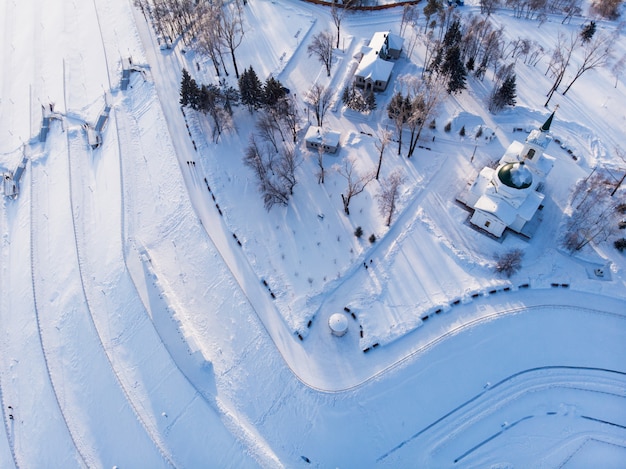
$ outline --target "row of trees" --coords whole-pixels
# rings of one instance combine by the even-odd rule
[[[563,18],[562,23],[569,22],[573,16],[581,15],[582,11],[582,0],[480,0],[481,13],[489,16],[498,8],[503,6],[513,10],[515,16],[519,18],[534,19],[542,22],[546,21],[548,14],[562,14]],[[619,15],[619,7],[622,0],[596,0],[591,3],[591,12],[600,16],[609,19],[616,19]]]
[[[192,78],[186,69],[183,69],[182,74],[180,94],[180,104],[184,107],[188,107],[201,112],[210,116],[213,123],[213,130],[212,139],[216,143],[225,129],[232,128],[232,105],[239,101],[239,94],[237,90],[232,87],[225,86],[219,87],[211,84],[207,85],[198,85],[196,81]]]
[[[243,7],[246,0],[214,0],[210,2],[199,2],[195,0],[134,0],[134,3],[152,23],[158,35],[164,39],[181,37],[186,43],[191,44],[201,53],[210,58],[217,76],[228,75],[227,69],[224,57],[230,55],[236,77],[239,78],[239,71],[236,56],[236,51],[243,41],[244,31]]]
[[[565,234],[563,240],[564,247],[571,251],[578,251],[590,243],[600,243],[606,241],[617,233],[620,228],[619,223],[619,218],[622,214],[621,209],[626,206],[626,200],[623,192],[618,192],[614,182],[603,175],[597,173],[578,182],[572,194],[569,206],[569,216],[565,225]]]
[[[550,101],[553,95],[561,85],[571,64],[574,52],[579,51],[582,55],[582,59],[578,61],[577,68],[572,79],[561,94],[566,94],[574,83],[586,72],[606,64],[611,55],[612,49],[616,38],[607,34],[595,34],[595,23],[592,22],[581,30],[579,34],[573,33],[568,36],[559,33],[557,44],[553,51],[545,74],[552,78],[553,83],[547,94],[546,107]]]

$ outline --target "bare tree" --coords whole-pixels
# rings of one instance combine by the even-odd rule
[[[252,169],[256,177],[259,190],[263,198],[265,208],[269,211],[275,204],[284,205],[288,204],[290,192],[293,188],[290,182],[280,175],[278,168],[282,167],[279,159],[278,163],[275,158],[275,153],[270,149],[264,148],[258,145],[254,137],[251,135],[249,144],[244,153],[244,164]]]
[[[354,4],[354,0],[347,0],[343,3],[339,4],[337,0],[333,0],[331,4],[331,17],[335,26],[337,30],[336,48],[339,48],[340,44],[340,36],[341,24],[343,20],[346,15],[352,8]]]
[[[244,36],[243,17],[240,2],[236,0],[234,4],[224,5],[221,10],[219,26],[219,35],[225,45],[226,45],[230,52],[237,80],[239,78],[239,74],[235,54],[236,49],[240,46]]]
[[[424,30],[426,33],[426,29],[430,26],[430,21],[431,17],[436,15],[443,11],[443,6],[441,1],[435,0],[427,0],[427,4],[424,7],[423,12],[426,18]]]
[[[317,150],[316,159],[316,160],[318,167],[318,174],[317,172],[318,180],[318,184],[324,184],[325,177],[324,156],[324,150],[322,145],[320,145]]]
[[[297,183],[295,175],[296,170],[300,164],[301,160],[293,147],[287,147],[283,146],[279,159],[275,167],[275,172],[282,182],[284,187],[290,195],[293,195],[293,189]]]
[[[345,214],[349,216],[349,205],[353,197],[363,192],[368,183],[372,181],[376,175],[373,171],[360,176],[356,173],[354,165],[355,165],[355,160],[353,157],[349,157],[344,160],[343,166],[338,166],[337,170],[346,180],[348,185],[345,193],[341,194]]]
[[[564,77],[566,70],[570,63],[572,54],[579,41],[579,35],[573,32],[567,39],[563,34],[559,34],[556,47],[553,51],[546,75],[549,71],[554,79],[554,82],[550,90],[547,94],[547,100],[543,107],[547,107],[550,100],[554,93],[560,85]]]
[[[376,172],[375,179],[378,180],[382,164],[383,156],[386,148],[391,141],[392,135],[391,131],[385,130],[381,130],[378,135],[377,141],[375,142],[375,146],[379,153],[379,157],[378,164]]]
[[[562,21],[562,24],[569,23],[572,17],[578,15],[582,12],[581,4],[581,0],[565,0],[565,4],[561,8],[561,9],[565,15]]]
[[[435,39],[433,30],[429,29],[423,36],[423,41],[425,48],[425,53],[422,71],[422,79],[427,71],[432,71],[432,69],[429,69],[431,63],[434,55],[441,47],[441,42]]]
[[[446,81],[444,76],[437,76],[425,81],[419,80],[413,81],[412,92],[414,96],[411,107],[411,111],[407,120],[407,125],[410,130],[410,135],[409,150],[406,157],[410,158],[413,154],[426,122],[430,122],[436,115],[438,107],[446,95]]]
[[[288,97],[281,99],[277,107],[280,120],[287,128],[292,137],[294,144],[297,140],[297,134],[300,124],[300,117],[297,104],[294,98],[286,96]]]
[[[605,18],[610,19],[615,19],[619,17],[619,9],[622,3],[622,0],[594,0],[591,5],[590,12],[597,14]]]
[[[277,154],[279,152],[277,137],[276,133],[279,127],[277,122],[272,116],[270,111],[264,110],[260,115],[256,123],[256,127],[257,133],[263,140],[270,143],[274,149]]]
[[[386,219],[386,226],[390,226],[392,218],[396,208],[396,203],[400,186],[405,183],[405,178],[399,169],[395,169],[387,178],[382,179],[380,191],[377,195],[377,197],[379,204],[379,211]]]
[[[592,176],[580,181],[574,190],[570,204],[570,215],[566,225],[566,230],[563,241],[564,247],[571,251],[578,251],[591,242],[598,243],[605,241],[617,231],[618,225],[615,219],[615,212],[618,205],[625,201],[610,196],[613,188],[613,183],[597,173]]]
[[[513,249],[503,254],[495,256],[496,260],[496,264],[494,268],[495,271],[504,275],[508,278],[520,270],[522,265],[522,259],[525,253],[520,249]]]
[[[398,91],[392,98],[387,108],[388,117],[393,120],[398,143],[398,148],[397,153],[399,157],[401,154],[403,129],[411,113],[411,107],[412,103],[409,96],[404,96]]]
[[[419,18],[419,11],[415,5],[407,4],[403,4],[403,12],[401,20],[400,29],[400,35],[404,36],[406,29],[407,25],[412,25],[412,26],[416,25]]]
[[[614,43],[616,38],[608,35],[596,35],[590,40],[586,41],[583,45],[583,59],[576,72],[573,79],[567,86],[563,93],[564,96],[573,84],[587,71],[605,65],[610,56],[613,43]]]
[[[307,52],[309,57],[314,56],[325,66],[328,77],[330,75],[333,58],[333,36],[331,32],[327,31],[322,31],[314,36],[313,36],[311,44],[308,45]]]
[[[490,16],[500,4],[500,0],[480,0],[480,3],[481,13]]]
[[[615,78],[615,83],[614,87],[617,88],[619,78],[621,75],[623,71],[626,64],[626,54],[623,54],[618,60],[614,62],[611,68],[611,71]]]
[[[311,104],[316,118],[317,126],[321,127],[325,116],[330,106],[332,97],[331,91],[320,84],[316,83],[310,89],[306,96],[307,101]]]
[[[199,32],[196,37],[195,47],[197,51],[208,56],[213,64],[217,76],[221,76],[220,67],[222,68],[225,75],[229,76],[225,66],[223,58],[223,43],[220,38],[219,33],[219,24],[221,12],[217,5],[210,5],[204,11],[198,20],[199,26]]]

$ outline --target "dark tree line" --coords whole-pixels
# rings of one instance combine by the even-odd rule
[[[216,0],[209,2],[202,2],[195,0],[134,0],[134,5],[141,10],[145,17],[150,20],[158,36],[169,44],[173,38],[181,38],[186,44],[190,44],[200,53],[209,57],[215,69],[216,75],[228,74],[223,55],[230,55],[236,78],[240,77],[235,52],[242,42],[244,35],[243,7],[246,1],[236,0],[228,2],[221,0]]]
[[[232,125],[232,104],[239,102],[239,94],[237,90],[232,87],[225,86],[219,87],[213,84],[205,85],[206,84],[199,85],[190,75],[186,69],[183,69],[181,82],[180,97],[180,104],[184,107],[188,107],[208,115],[212,118],[213,126],[213,141],[217,142],[220,136],[224,130]]]
[[[456,94],[466,88],[466,80],[467,72],[462,59],[462,42],[463,36],[461,30],[461,24],[459,19],[454,19],[448,28],[444,36],[443,40],[438,46],[429,67],[429,72],[447,77],[447,90],[449,94]]]

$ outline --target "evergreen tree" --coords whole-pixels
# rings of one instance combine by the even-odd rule
[[[225,86],[225,84],[221,90],[221,93],[223,101],[224,108],[228,113],[231,117],[233,113],[232,110],[232,104],[235,104],[239,102],[239,94],[238,90],[231,86]]]
[[[190,75],[187,70],[183,68],[182,74],[180,96],[180,101],[181,106],[189,106],[193,108],[197,106],[198,97],[199,93],[199,88],[196,82]]]
[[[443,42],[443,46],[446,50],[451,48],[455,46],[460,46],[462,38],[461,27],[459,19],[455,19],[450,25],[447,30],[445,34]]]
[[[506,105],[511,106],[515,106],[516,102],[516,75],[513,74],[505,79],[498,93],[501,97],[502,102]]]
[[[493,94],[489,104],[489,108],[492,112],[496,112],[507,106],[515,106],[516,102],[516,75],[512,74],[505,79],[502,84]]]
[[[475,66],[475,61],[474,57],[470,57],[467,62],[466,65],[466,69],[471,72],[472,71],[474,70]]]
[[[351,87],[347,85],[347,86],[344,87],[342,94],[342,101],[345,105],[349,107],[349,104],[352,98]]]
[[[581,39],[583,43],[589,42],[593,37],[596,31],[596,23],[595,21],[591,21],[591,22],[583,26],[583,27],[580,33]]]
[[[264,105],[270,107],[274,107],[286,95],[285,88],[281,82],[270,76],[266,81],[263,88],[263,101]]]
[[[260,107],[263,101],[263,86],[252,66],[251,66],[242,73],[238,80],[240,97],[241,103],[247,106],[250,112]]]
[[[466,75],[467,73],[461,59],[461,54],[459,46],[454,46],[447,50],[445,59],[441,68],[442,73],[448,76],[448,85],[447,90],[449,94],[456,93],[461,91],[466,88]]]
[[[410,100],[409,98],[407,107],[407,102],[401,93],[397,92],[392,98],[387,108],[388,117],[393,120],[401,119],[402,123],[406,122],[407,119],[410,112]]]
[[[377,106],[374,92],[370,92],[366,94],[365,98],[366,110],[369,111],[375,110]]]

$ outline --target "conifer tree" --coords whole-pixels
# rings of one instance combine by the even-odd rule
[[[583,26],[583,27],[580,34],[581,38],[583,44],[590,41],[593,37],[596,31],[596,25],[595,21],[591,21],[591,22]]]
[[[263,101],[263,86],[252,66],[251,66],[243,72],[238,80],[241,103],[247,106],[250,112],[259,108]]]
[[[503,104],[505,105],[514,106],[516,103],[516,74],[506,78],[501,87],[498,93]]]
[[[193,108],[197,105],[198,96],[199,92],[199,88],[195,80],[193,79],[185,68],[183,68],[182,74],[180,96],[180,102],[181,106],[189,106]]]
[[[445,59],[442,65],[442,73],[448,76],[448,85],[447,90],[449,94],[451,94],[459,92],[466,88],[466,77],[467,73],[464,66],[461,58],[461,54],[459,46],[454,46],[446,51]]]
[[[270,107],[275,107],[280,100],[285,97],[286,94],[285,89],[281,82],[270,76],[266,81],[263,87],[263,102],[265,106]]]

